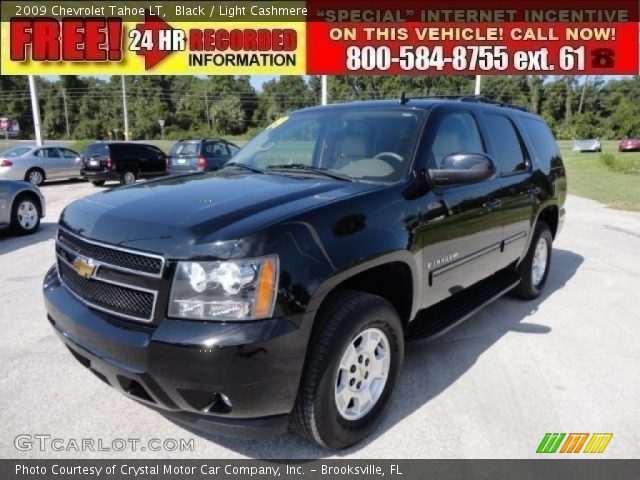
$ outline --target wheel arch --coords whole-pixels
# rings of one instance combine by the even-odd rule
[[[320,285],[310,300],[307,311],[316,313],[333,293],[340,290],[356,290],[374,294],[388,301],[397,309],[405,329],[418,312],[421,299],[421,274],[415,259],[409,251],[396,251],[363,261],[357,265],[337,273],[326,280]]]

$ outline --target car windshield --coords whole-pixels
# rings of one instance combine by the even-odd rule
[[[403,178],[410,164],[425,112],[421,110],[411,110],[403,108],[352,107],[354,108],[326,109],[297,113],[277,120],[240,150],[233,159],[232,165],[237,163],[273,172],[280,170],[289,174],[313,174],[313,169],[356,180],[379,182],[393,182]]]
[[[0,152],[0,156],[7,158],[13,158],[21,156],[26,153],[30,151],[32,149],[29,147],[15,147],[9,149],[2,152]]]
[[[200,143],[198,142],[177,142],[172,148],[170,152],[171,155],[199,155]]]

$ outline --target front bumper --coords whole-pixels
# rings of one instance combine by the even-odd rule
[[[228,436],[253,437],[283,433],[288,427],[288,415],[293,408],[303,367],[311,323],[298,318],[284,318],[242,323],[195,322],[165,319],[155,328],[130,322],[125,322],[89,308],[62,285],[54,265],[47,274],[44,283],[44,297],[50,323],[76,359],[102,380],[126,395],[181,423],[191,424],[194,428]],[[229,399],[230,407],[221,401],[220,393]]]

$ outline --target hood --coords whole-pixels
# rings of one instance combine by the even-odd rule
[[[300,212],[323,204],[376,188],[372,184],[353,183],[316,177],[297,177],[269,174],[255,174],[221,171],[205,174],[201,173],[172,177],[94,194],[70,204],[61,215],[60,224],[75,233],[88,238],[125,247],[163,254],[171,258],[186,258],[202,255],[224,258],[229,256],[236,240],[255,233],[266,226]]]

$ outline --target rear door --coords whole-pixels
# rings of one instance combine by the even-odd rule
[[[43,167],[45,171],[45,175],[47,179],[56,179],[65,178],[67,170],[66,160],[62,156],[58,149],[53,147],[48,147],[37,150],[36,155],[41,159]]]
[[[531,166],[531,158],[520,131],[513,118],[509,115],[496,112],[484,112],[483,118],[488,136],[488,146],[491,154],[498,168],[500,183],[500,190],[498,198],[502,205],[496,213],[503,227],[501,253],[498,258],[498,269],[503,268],[516,261],[526,253],[526,249],[540,190],[534,179]]]
[[[65,177],[71,178],[72,177],[76,177],[80,175],[81,161],[80,154],[70,149],[64,148],[58,148],[59,151],[65,161]]]
[[[424,213],[420,223],[420,234],[422,238],[425,279],[424,289],[425,307],[432,305],[493,274],[496,270],[501,238],[502,229],[496,213],[496,198],[500,191],[500,183],[498,177],[479,183],[432,188],[425,198]],[[486,147],[478,127],[477,117],[472,111],[460,107],[447,113],[440,120],[431,147],[426,150],[428,169],[440,169],[446,156],[457,153],[486,153]]]
[[[207,170],[214,170],[219,168],[231,158],[231,153],[226,143],[219,141],[204,141],[202,147],[202,152],[206,159],[207,166]]]

